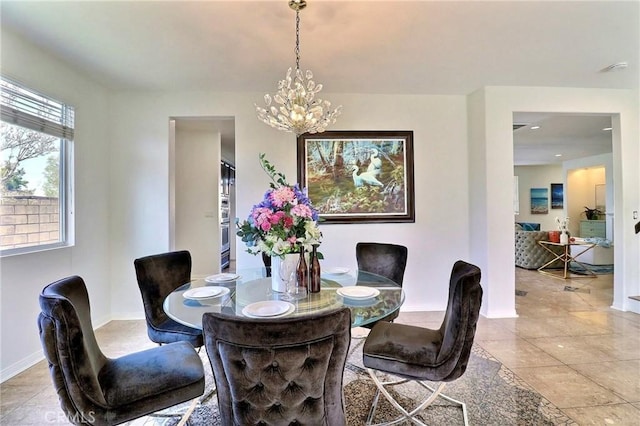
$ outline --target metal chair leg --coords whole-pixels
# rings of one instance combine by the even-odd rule
[[[216,394],[217,390],[217,389],[214,384],[214,387],[210,390],[202,395],[199,400],[199,403],[202,404],[204,403],[214,395]]]
[[[425,426],[427,425],[414,417],[434,402],[438,396],[457,405],[461,406],[463,413],[464,425],[468,426],[468,417],[465,403],[454,399],[441,393],[447,382],[440,382],[435,389],[420,381],[416,380],[402,379],[387,381],[380,380],[373,369],[368,368],[367,371],[372,379],[377,388],[377,390],[365,425],[378,426],[383,426],[393,425],[408,420],[417,425]],[[431,392],[428,398],[419,404],[410,411],[401,406],[384,386],[396,386],[410,381],[413,381]],[[391,405],[402,414],[401,416],[388,422],[372,424],[379,399],[380,394],[384,395]]]

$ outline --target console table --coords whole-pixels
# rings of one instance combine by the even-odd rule
[[[564,279],[571,278],[589,278],[597,276],[590,268],[576,259],[588,251],[594,248],[596,244],[585,242],[573,242],[566,244],[557,243],[548,241],[538,241],[538,243],[546,250],[554,255],[554,259],[546,263],[537,269],[539,272],[545,274]],[[572,261],[578,264],[584,268],[587,275],[580,275],[572,274],[569,270],[569,266]],[[557,271],[547,267],[557,260],[563,261],[563,269],[562,274],[558,273],[562,271]],[[574,256],[571,253],[571,246],[583,246],[587,248]],[[563,252],[559,254],[550,249],[551,246],[558,246],[563,247]]]

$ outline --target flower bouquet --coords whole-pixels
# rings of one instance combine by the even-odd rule
[[[237,234],[247,246],[247,252],[254,254],[262,253],[269,256],[276,256],[282,258],[287,254],[299,252],[301,248],[310,252],[313,245],[320,245],[322,235],[318,226],[318,213],[306,194],[306,190],[301,190],[298,184],[292,185],[288,184],[284,175],[276,171],[266,158],[263,152],[259,156],[261,166],[271,179],[270,189],[265,192],[263,199],[259,204],[254,205],[247,219],[241,222],[236,218]]]
[[[568,230],[569,217],[560,218],[556,217],[555,220],[558,226],[559,231],[561,232],[560,237],[560,244],[568,244],[569,241]]]

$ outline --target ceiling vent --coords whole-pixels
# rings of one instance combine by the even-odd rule
[[[608,72],[622,70],[627,68],[629,63],[625,62],[619,62],[610,65],[600,71],[604,72]]]

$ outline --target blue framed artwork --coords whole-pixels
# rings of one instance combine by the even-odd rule
[[[563,209],[563,183],[551,183],[551,209]]]
[[[530,188],[531,214],[548,214],[548,188]]]

